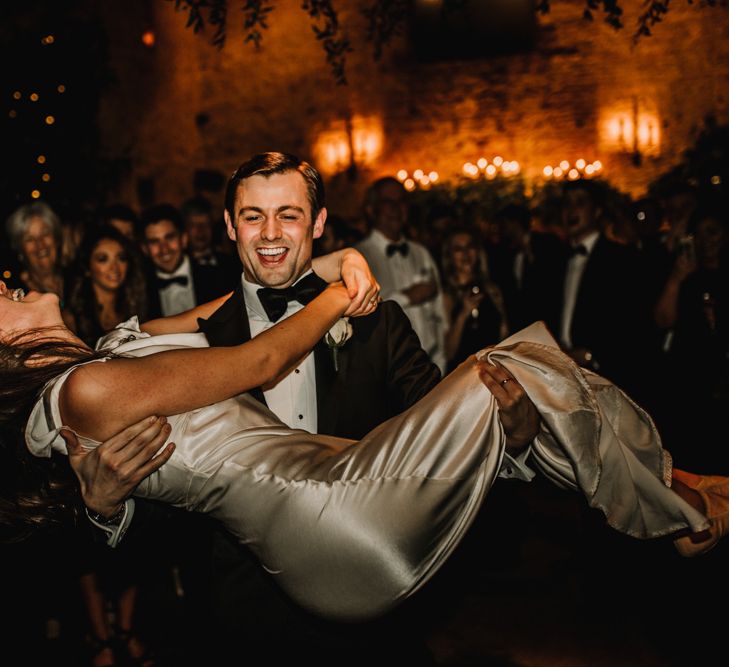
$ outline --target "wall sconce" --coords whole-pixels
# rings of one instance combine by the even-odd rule
[[[318,167],[323,173],[331,176],[338,173],[347,172],[353,181],[356,177],[357,173],[360,168],[371,166],[381,154],[383,142],[383,133],[380,118],[355,116],[351,119],[333,122],[329,128],[320,132],[314,142],[313,151]]]
[[[612,111],[604,115],[602,126],[602,143],[608,150],[631,153],[633,161],[636,165],[641,165],[643,155],[659,155],[661,138],[659,118],[656,114],[639,110],[638,99],[634,97],[630,109]]]

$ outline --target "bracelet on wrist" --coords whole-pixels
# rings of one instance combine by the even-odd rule
[[[93,511],[87,507],[86,511],[88,518],[97,523],[106,526],[114,526],[120,524],[126,512],[126,504],[122,504],[120,509],[112,515],[107,517],[102,514]]]

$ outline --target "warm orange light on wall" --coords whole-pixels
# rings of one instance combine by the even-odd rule
[[[656,155],[660,153],[661,135],[659,118],[655,113],[638,111],[636,104],[633,109],[616,110],[604,114],[601,126],[601,142],[603,148],[613,151],[639,153],[646,155]]]
[[[380,118],[355,116],[351,121],[336,121],[330,124],[328,128],[320,132],[315,139],[313,150],[318,168],[325,174],[332,175],[352,168],[368,167],[374,164],[382,152],[383,134]]]

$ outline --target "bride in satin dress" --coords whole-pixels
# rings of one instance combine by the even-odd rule
[[[148,335],[132,319],[104,338],[99,351],[92,351],[63,326],[55,295],[12,292],[0,282],[0,369],[5,405],[0,411],[4,442],[12,429],[25,427],[25,444],[34,456],[54,458],[67,452],[61,426],[75,431],[82,446],[89,449],[149,414],[166,415],[176,447],[165,450],[165,463],[139,485],[135,494],[213,516],[253,552],[291,598],[314,613],[343,620],[359,620],[381,615],[420,588],[446,560],[469,527],[498,473],[505,451],[505,437],[494,395],[485,387],[472,356],[412,408],[376,428],[358,442],[288,429],[265,407],[243,392],[277,378],[306,354],[340,317],[353,311],[350,296],[342,284],[333,284],[301,311],[243,345],[209,349],[202,333]],[[672,469],[650,417],[608,381],[580,368],[562,354],[545,328],[539,323],[478,355],[508,372],[506,379],[522,386],[541,415],[541,428],[531,447],[533,465],[559,485],[581,492],[591,506],[601,509],[612,527],[641,539],[673,534],[689,556],[697,535],[709,536],[704,545],[716,542],[724,530],[721,518],[709,520],[712,478],[679,477]],[[361,307],[364,315],[375,306],[374,300]]]

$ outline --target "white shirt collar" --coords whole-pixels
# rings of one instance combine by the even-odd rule
[[[572,244],[574,248],[578,245],[582,245],[586,248],[588,257],[590,256],[600,236],[600,232],[596,230],[584,238],[578,243]]]

